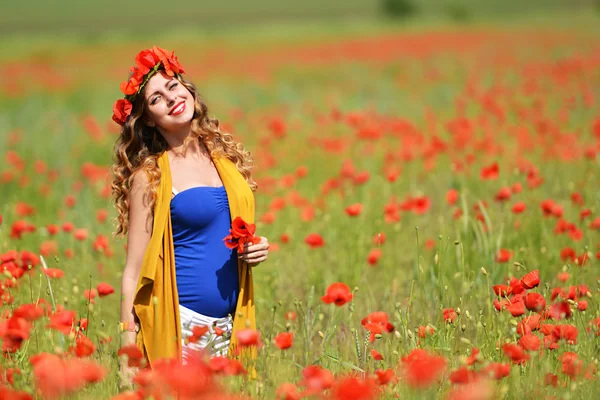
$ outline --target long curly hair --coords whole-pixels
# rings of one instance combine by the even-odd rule
[[[114,162],[111,168],[113,178],[111,186],[113,199],[118,213],[116,220],[117,229],[113,236],[123,236],[128,233],[129,223],[129,197],[134,175],[139,171],[143,171],[147,174],[149,182],[145,195],[148,199],[153,214],[157,196],[157,190],[160,180],[161,172],[158,166],[158,159],[162,153],[168,149],[168,144],[156,127],[149,127],[144,120],[144,112],[146,108],[145,87],[133,102],[131,115],[123,126],[114,147]],[[194,113],[191,123],[191,134],[185,140],[183,146],[184,154],[189,144],[195,140],[207,148],[211,156],[224,155],[234,163],[253,191],[257,190],[257,184],[252,178],[251,170],[254,165],[250,152],[246,151],[241,143],[235,142],[232,134],[220,131],[218,119],[208,117],[208,108],[192,82],[188,81],[180,74],[174,74],[178,81],[186,87],[194,97]]]

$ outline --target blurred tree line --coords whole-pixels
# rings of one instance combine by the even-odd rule
[[[600,12],[600,0],[380,0],[380,12],[386,16],[393,18],[407,18],[425,16],[443,16],[459,22],[465,22],[479,17],[492,16],[500,17],[504,16],[508,17],[520,14],[549,12],[554,11],[566,12],[584,9],[590,9],[594,6]]]

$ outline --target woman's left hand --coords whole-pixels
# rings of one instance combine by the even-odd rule
[[[240,259],[246,262],[251,266],[255,266],[260,263],[266,260],[268,256],[269,243],[266,237],[260,237],[261,241],[257,244],[244,244],[244,251],[238,255]]]

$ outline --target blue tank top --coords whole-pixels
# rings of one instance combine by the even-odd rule
[[[224,245],[223,238],[229,234],[231,220],[226,188],[201,186],[184,190],[173,197],[170,204],[176,269],[176,280],[180,304],[196,312],[215,318],[221,318],[230,314],[234,315],[239,289],[237,250],[231,250]]]

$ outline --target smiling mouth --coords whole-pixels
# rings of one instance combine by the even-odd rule
[[[175,106],[169,114],[170,115],[178,115],[185,111],[185,102],[183,101],[181,102]]]

